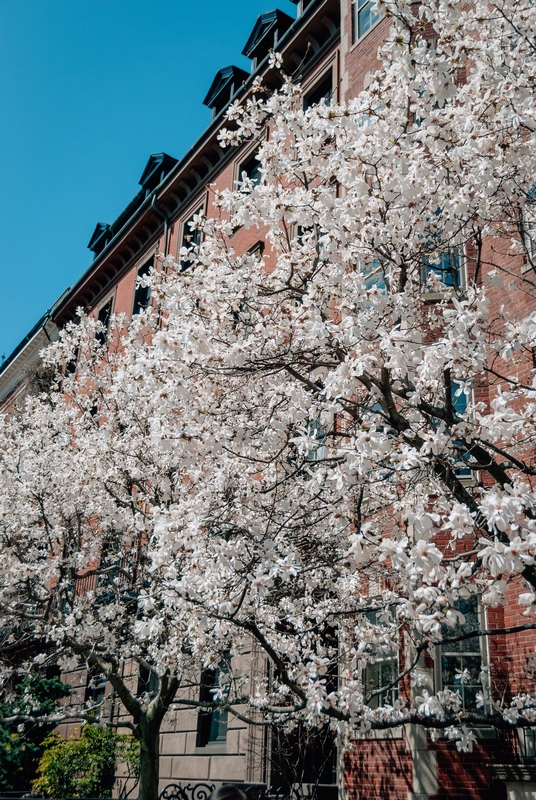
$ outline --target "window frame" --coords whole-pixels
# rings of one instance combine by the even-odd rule
[[[367,29],[361,33],[359,33],[359,23],[360,0],[352,0],[351,5],[351,33],[352,45],[354,46],[361,42],[368,33],[374,29],[381,20],[383,18],[381,14],[376,12],[370,15],[374,18]],[[369,8],[373,5],[375,0],[363,0],[360,10]]]
[[[138,284],[138,278],[143,277],[148,274],[151,270],[154,270],[156,253],[154,253],[147,259],[143,259],[143,263],[139,266],[136,267],[136,274],[134,286],[134,291],[132,305],[132,317],[146,310],[151,304],[151,287],[140,287]],[[147,291],[146,303],[143,305],[139,303],[138,294],[141,289]]]
[[[328,65],[323,68],[322,72],[307,84],[303,92],[303,110],[304,112],[311,108],[320,104],[324,98],[326,101],[325,106],[331,105],[337,100],[336,95],[336,84],[334,78],[334,61],[332,60]],[[310,101],[311,96],[323,88],[323,84],[327,82],[328,76],[330,76],[331,89],[329,95],[329,99],[326,98],[326,94],[322,94],[318,101]]]
[[[444,269],[438,264],[430,263],[427,259],[427,255],[422,256],[420,264],[420,275],[421,285],[425,290],[425,295],[424,299],[436,299],[441,295],[431,290],[426,290],[426,286],[428,275],[432,272],[438,274],[445,290],[453,290],[458,295],[464,292],[467,284],[467,259],[464,247],[447,247],[440,253],[441,257],[446,256],[450,259],[454,257],[459,261],[455,273],[451,266]],[[441,272],[445,273],[444,277],[447,278],[451,275],[456,274],[457,278],[457,285],[454,280],[450,285],[442,278]]]
[[[187,271],[192,263],[191,259],[182,259],[180,253],[182,247],[189,246],[193,243],[200,244],[203,240],[202,233],[199,231],[199,242],[192,241],[185,244],[185,238],[194,233],[187,226],[194,216],[200,213],[205,214],[207,209],[207,202],[208,198],[205,192],[202,197],[198,199],[195,203],[190,204],[187,210],[181,216],[179,220],[179,227],[177,245],[177,262],[179,263],[181,272]]]
[[[256,136],[252,142],[250,142],[240,155],[240,157],[235,160],[233,168],[232,185],[234,191],[242,180],[243,166],[255,157],[254,156],[264,141],[268,140],[269,132],[267,127],[265,127],[258,136]],[[263,181],[261,179],[254,185],[258,185]]]
[[[463,659],[473,658],[478,654],[480,661],[480,673],[489,663],[489,658],[487,637],[480,635],[458,643],[463,647],[468,646],[476,640],[478,644],[478,650],[445,650],[443,645],[436,645],[436,656],[434,666],[434,679],[435,691],[442,691],[447,688],[453,688],[460,691],[463,710],[473,710],[465,705],[464,696],[466,691],[465,687],[479,689],[483,688],[482,683],[474,684],[463,684],[459,681],[459,686],[452,684],[447,684],[444,679],[443,658],[460,658],[463,669]],[[482,603],[479,595],[473,594],[469,597],[476,600],[476,612],[478,623],[478,629],[481,631],[486,629],[486,610]],[[445,627],[441,638],[453,637],[455,629]]]
[[[367,655],[374,656],[374,662],[369,661],[362,667],[362,680],[365,693],[375,692],[382,687],[383,678],[381,676],[381,667],[390,664],[394,665],[394,670],[397,676],[400,674],[400,648],[396,649],[394,648],[389,652],[379,652],[378,656],[371,652]],[[397,681],[396,685],[379,694],[373,700],[373,704],[377,699],[377,705],[372,705],[367,701],[367,706],[373,709],[385,704],[386,700],[392,705],[400,696],[400,686]],[[371,625],[379,625],[378,616],[385,610],[380,608],[374,611],[369,611],[362,614],[363,618],[368,620]],[[369,685],[367,681],[367,673],[376,671],[379,667],[378,688],[372,686],[369,692],[365,691]],[[382,696],[388,695],[386,699]]]
[[[523,244],[525,249],[525,259],[521,269],[523,274],[532,268],[536,268],[536,188],[535,186],[534,196],[530,198],[521,210],[521,227]]]
[[[107,296],[105,300],[95,308],[95,318],[103,324],[104,328],[103,332],[97,332],[96,337],[99,342],[104,346],[108,341],[110,329],[110,324],[111,318],[114,313],[115,303],[115,292],[112,294]],[[102,313],[106,311],[107,306],[109,306],[106,316]]]
[[[196,749],[203,752],[207,749],[220,749],[226,752],[229,727],[228,710],[215,708],[209,710],[200,708],[198,713],[196,737]],[[203,669],[200,676],[199,693],[199,702],[208,702],[213,699],[214,690],[221,676],[229,675],[228,665],[223,662],[215,669]],[[219,735],[213,736],[213,731],[216,724]],[[225,687],[225,682],[219,685]],[[220,732],[224,730],[224,735]]]

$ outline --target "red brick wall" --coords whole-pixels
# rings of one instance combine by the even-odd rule
[[[506,800],[506,790],[504,784],[492,781],[491,765],[495,763],[507,763],[512,761],[509,751],[508,742],[502,738],[497,740],[484,740],[475,746],[472,753],[459,753],[454,743],[443,741],[432,747],[437,752],[438,780],[439,792],[431,797],[438,800],[486,800]]]
[[[359,741],[354,744],[354,749],[345,754],[345,786],[348,790],[348,800],[407,800],[408,792],[412,790],[412,769],[411,754],[407,751],[404,739],[392,739],[390,740]]]

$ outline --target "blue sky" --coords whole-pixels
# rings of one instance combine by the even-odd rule
[[[59,295],[81,275],[93,259],[87,245],[97,221],[112,222],[140,188],[137,184],[150,153],[166,152],[180,159],[210,122],[210,111],[201,103],[217,70],[232,63],[248,70],[250,62],[240,54],[258,15],[277,6],[293,17],[297,8],[288,0],[141,0],[0,0],[0,264],[4,299],[0,320],[0,358],[10,353]]]

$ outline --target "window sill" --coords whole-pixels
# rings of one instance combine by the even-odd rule
[[[196,746],[195,751],[195,755],[206,755],[227,754],[227,742],[210,742],[203,746]]]
[[[373,730],[363,733],[356,731],[350,736],[353,741],[370,741],[394,739],[403,739],[403,726],[397,726],[393,728],[384,730]]]
[[[381,15],[380,18],[360,37],[353,43],[350,49],[350,53],[354,51],[369,35],[385,18]]]

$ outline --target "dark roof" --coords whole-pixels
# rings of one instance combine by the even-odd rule
[[[257,58],[261,61],[268,53],[270,48],[274,47],[278,41],[290,27],[294,21],[291,17],[278,9],[260,14],[242,52],[242,54],[252,59]]]
[[[111,237],[111,226],[107,223],[99,222],[97,225],[87,246],[90,250],[96,253],[100,253]]]
[[[229,66],[218,70],[203,103],[210,108],[219,108],[226,104],[248,78],[249,74],[245,71],[235,66]]]
[[[164,178],[168,174],[179,160],[164,153],[158,153],[150,156],[140,179],[139,183],[143,188],[151,190],[161,183]]]

